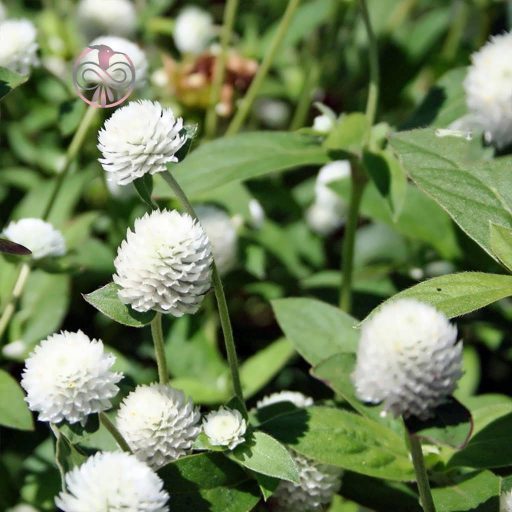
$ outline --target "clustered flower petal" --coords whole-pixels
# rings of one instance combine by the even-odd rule
[[[157,469],[170,462],[188,453],[201,430],[200,425],[200,413],[194,406],[191,400],[186,398],[183,392],[164,385],[152,384],[154,385],[139,386],[124,399],[117,416],[117,425],[119,430],[128,443],[134,454],[152,468]]]
[[[51,335],[36,347],[26,360],[21,383],[27,394],[26,400],[31,410],[39,412],[38,420],[58,423],[66,419],[69,423],[84,422],[88,415],[109,409],[111,405],[110,401],[118,392],[117,384],[122,378],[122,374],[112,372],[111,368],[115,361],[115,356],[105,353],[101,340],[92,340],[81,331],[75,332],[62,331],[61,333]]]
[[[181,135],[183,127],[183,119],[174,117],[172,109],[162,107],[161,103],[145,100],[131,102],[115,111],[113,115],[106,121],[104,127],[100,130],[98,138],[99,142],[98,147],[104,157],[99,159],[104,170],[109,174],[108,178],[121,185],[125,185],[147,174],[153,175],[167,170],[166,164],[179,161],[175,155],[186,141],[186,134]]]
[[[261,400],[257,402],[256,407],[258,409],[272,405],[278,403],[286,402],[290,402],[298,408],[304,408],[313,406],[314,402],[312,398],[303,394],[299,392],[289,391],[281,391],[265,396]]]
[[[88,41],[101,35],[108,34],[117,36],[128,37],[134,34],[137,26],[137,14],[133,3],[129,0],[81,0],[78,6],[77,13],[78,24]]]
[[[512,491],[509,491],[502,494],[501,493],[500,500],[500,512],[512,512]]]
[[[89,458],[80,466],[73,469],[65,475],[66,491],[62,491],[54,502],[64,512],[110,512],[114,511],[133,512],[168,512],[169,495],[163,488],[163,483],[159,476],[144,463],[131,454],[115,452],[99,452]]]
[[[221,274],[227,273],[236,265],[238,245],[237,244],[237,234],[234,223],[228,214],[224,211],[216,207],[208,205],[201,205],[196,208],[196,213],[203,228],[210,242],[214,259],[218,269]]]
[[[31,68],[39,62],[36,55],[38,47],[36,39],[37,35],[36,29],[33,23],[26,19],[9,19],[4,21],[0,21],[0,66],[21,74],[25,75],[29,73]]]
[[[476,126],[483,131],[488,141],[500,148],[512,143],[512,62],[509,57],[512,51],[512,33],[506,33],[493,37],[479,50],[471,56],[472,63],[464,81],[467,105],[473,121]]]
[[[306,220],[311,229],[322,236],[328,235],[343,225],[345,221],[346,208],[345,204],[335,191],[330,188],[329,184],[339,180],[348,179],[350,176],[350,164],[347,160],[330,162],[320,169],[315,186],[315,198],[313,203],[308,210],[306,214]]]
[[[206,49],[214,34],[213,19],[209,13],[196,7],[187,7],[180,12],[176,19],[173,34],[175,45],[181,53],[199,54]]]
[[[317,463],[292,451],[289,452],[294,460],[299,471],[299,483],[297,484],[287,481],[281,481],[278,486],[272,498],[276,510],[281,512],[312,512],[324,510],[326,506],[330,504],[341,485],[342,470],[332,466]]]
[[[40,259],[46,257],[51,257],[62,256],[66,251],[65,242],[61,232],[57,230],[49,223],[37,218],[25,218],[20,220],[10,222],[8,226],[3,230],[3,235],[10,240],[26,247],[31,250],[33,259]]]
[[[457,330],[444,315],[431,306],[413,299],[399,299],[384,305],[371,317],[363,323],[357,356],[357,362],[353,377],[357,395],[363,401],[374,403],[384,402],[384,409],[396,415],[413,416],[423,419],[431,418],[433,409],[444,402],[447,397],[453,392],[462,373],[462,343],[457,341]]]
[[[139,90],[146,82],[148,69],[148,62],[145,52],[136,44],[122,37],[114,36],[100,36],[92,41],[88,46],[96,46],[103,45],[111,48],[115,53],[127,55],[131,61],[135,70],[135,78],[134,87]],[[113,66],[117,62],[126,62],[126,59],[121,55],[113,54],[109,60],[109,66]],[[90,59],[90,54],[86,57]]]
[[[226,446],[231,450],[243,442],[245,433],[247,429],[247,425],[245,420],[239,410],[222,407],[207,414],[203,420],[203,430],[208,439],[209,443],[214,446]]]
[[[114,261],[116,272],[112,279],[120,286],[119,297],[123,303],[128,304],[137,311],[142,312],[153,310],[177,316],[196,313],[206,293],[211,287],[211,268],[212,258],[210,245],[207,237],[199,224],[187,214],[181,214],[176,211],[156,210],[135,221],[134,231],[128,229],[126,238],[118,249],[117,257]]]

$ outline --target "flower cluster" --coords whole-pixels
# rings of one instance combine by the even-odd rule
[[[31,68],[39,62],[36,55],[38,47],[36,39],[37,36],[36,29],[32,22],[26,19],[9,19],[2,21],[0,17],[0,66],[21,74],[25,75],[29,73]]]

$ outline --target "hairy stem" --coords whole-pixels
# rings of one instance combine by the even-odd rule
[[[217,129],[217,122],[218,118],[216,109],[220,98],[221,89],[224,82],[225,72],[230,40],[232,35],[235,18],[238,7],[238,0],[227,0],[226,6],[224,11],[224,15],[221,36],[221,49],[215,64],[213,76],[213,80],[210,98],[210,102],[205,121],[205,135],[207,139],[214,137]]]
[[[105,412],[99,412],[99,419],[101,423],[109,432],[115,440],[121,449],[126,452],[131,453],[131,450],[128,444],[122,435],[112,421],[108,417]]]
[[[238,363],[232,328],[225,296],[222,283],[215,262],[212,262],[212,282],[217,302],[221,326],[223,333],[229,368],[230,368],[233,390],[236,396],[245,408],[241,383],[239,374]],[[161,174],[175,194],[188,214],[195,219],[198,220],[197,214],[184,192],[171,173],[161,173]]]
[[[165,345],[162,327],[162,314],[158,311],[151,323],[151,331],[154,344],[156,358],[158,370],[159,380],[160,384],[165,385],[168,383],[169,379],[166,360],[165,349]]]
[[[421,503],[424,512],[434,512],[436,511],[432,496],[424,462],[422,449],[420,441],[416,435],[408,433],[410,450],[416,475],[416,477]]]
[[[242,100],[239,107],[226,132],[226,135],[234,135],[238,132],[246,120],[256,97],[270,69],[279,48],[286,34],[293,16],[301,0],[289,0],[287,7],[280,22],[276,32],[272,40],[268,51],[264,57],[262,62],[246,94]]]

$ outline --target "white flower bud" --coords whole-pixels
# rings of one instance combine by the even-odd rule
[[[144,463],[140,461],[133,455],[127,453],[113,452],[99,452],[89,458],[81,465],[73,469],[65,475],[66,491],[62,491],[54,502],[64,512],[111,512],[115,511],[132,512],[168,512],[169,495],[163,488],[163,483],[159,476]]]
[[[264,210],[260,202],[256,199],[251,199],[249,202],[249,207],[250,219],[252,227],[256,229],[260,229],[265,221],[266,215]]]
[[[187,7],[181,11],[176,19],[173,34],[175,45],[181,53],[185,53],[198,54],[205,50],[215,33],[212,16],[209,13],[196,7]]]
[[[320,133],[326,134],[330,132],[334,126],[334,122],[335,120],[326,114],[322,114],[315,117],[313,121],[313,129]]]
[[[134,231],[128,229],[126,238],[118,249],[117,257],[114,262],[116,273],[112,278],[120,287],[119,298],[138,312],[154,310],[176,316],[180,316],[197,312],[206,293],[211,287],[211,268],[212,258],[210,244],[201,226],[188,215],[173,211],[154,211],[135,221]]]
[[[6,358],[16,360],[23,360],[28,348],[26,343],[20,339],[9,343],[5,345],[2,349],[2,353]]]
[[[23,245],[32,251],[31,257],[36,260],[40,258],[62,256],[66,251],[64,239],[60,231],[56,230],[51,224],[40,219],[32,218],[25,218],[20,220],[10,222],[3,232],[4,236],[13,242]]]
[[[31,68],[39,62],[36,55],[38,47],[36,39],[37,36],[36,29],[32,22],[26,19],[10,19],[0,22],[0,66],[21,74],[25,75],[29,73]]]
[[[69,423],[84,422],[88,415],[106,410],[112,406],[110,400],[119,392],[117,384],[122,378],[122,374],[112,372],[111,368],[115,361],[114,355],[105,354],[102,340],[92,340],[81,331],[75,332],[62,331],[61,333],[51,335],[36,347],[26,360],[21,383],[27,394],[26,400],[31,410],[39,412],[38,420],[58,423],[66,419]]]
[[[98,148],[104,157],[98,160],[105,171],[109,174],[108,178],[122,185],[127,184],[147,174],[154,174],[167,171],[166,164],[179,161],[174,154],[182,147],[186,140],[186,135],[180,135],[183,125],[183,119],[175,118],[171,109],[162,107],[159,103],[145,100],[131,102],[115,111],[113,115],[106,121],[98,136]]]
[[[290,402],[298,408],[304,408],[309,407],[314,405],[314,402],[312,398],[303,394],[299,392],[289,391],[281,391],[265,396],[261,400],[257,402],[256,407],[258,409],[278,403],[286,402]]]
[[[137,15],[133,3],[129,0],[81,0],[78,6],[77,15],[79,26],[88,41],[98,36],[107,34],[117,36],[128,37],[132,36],[135,32],[137,24]]]
[[[444,315],[431,306],[413,299],[399,299],[384,305],[371,317],[363,323],[357,356],[357,362],[353,377],[357,395],[363,401],[374,403],[383,402],[385,411],[390,411],[396,416],[416,416],[421,419],[426,419],[432,416],[434,408],[442,404],[455,389],[462,372],[462,343],[457,342],[457,330]]]
[[[135,70],[135,77],[134,88],[139,89],[146,84],[148,68],[148,62],[145,52],[136,44],[124,38],[116,36],[102,36],[93,40],[88,46],[93,46],[104,45],[110,47],[114,52],[126,54],[130,59]],[[110,57],[109,64],[110,66],[118,62],[126,62],[126,59],[121,55],[115,55],[115,54]],[[89,54],[86,58],[90,58]]]
[[[216,207],[208,205],[201,205],[196,208],[196,213],[203,228],[210,242],[214,259],[220,274],[225,274],[231,270],[237,264],[237,253],[238,249],[237,238],[237,234],[234,223],[228,214],[224,211]]]
[[[293,458],[299,471],[299,485],[288,481],[281,481],[278,486],[272,498],[275,507],[278,512],[313,512],[325,510],[326,506],[330,504],[341,485],[342,470],[338,468],[322,464],[318,464],[292,451],[289,451]]]
[[[216,446],[226,446],[231,450],[245,441],[244,437],[247,427],[246,421],[238,410],[222,407],[217,410],[210,412],[203,420],[203,430],[210,444]]]
[[[139,386],[126,397],[119,410],[117,417],[117,425],[119,430],[128,443],[134,454],[152,468],[157,469],[189,452],[201,429],[199,424],[200,416],[198,409],[194,406],[191,400],[186,398],[183,392],[164,385],[152,384],[154,385]]]
[[[512,142],[512,62],[509,57],[512,52],[512,33],[505,33],[493,37],[477,52],[471,56],[472,63],[464,81],[464,87],[466,94],[466,100],[468,108],[476,125],[483,130],[487,139],[499,148],[503,147]]]

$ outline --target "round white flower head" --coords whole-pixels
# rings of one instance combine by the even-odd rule
[[[5,345],[2,349],[2,355],[8,359],[19,360],[23,360],[28,350],[27,344],[23,340],[19,339]]]
[[[357,356],[357,362],[353,377],[357,395],[363,401],[375,403],[384,402],[384,409],[391,412],[396,416],[416,416],[422,420],[430,417],[434,408],[443,403],[448,396],[455,390],[458,380],[462,374],[462,343],[457,341],[457,330],[444,315],[430,305],[411,299],[399,299],[385,305],[371,317],[363,323]]]
[[[27,394],[26,400],[31,410],[39,412],[38,420],[58,423],[66,419],[69,423],[84,422],[88,415],[109,409],[111,405],[110,399],[118,393],[117,383],[122,379],[122,374],[112,372],[111,368],[115,361],[115,356],[105,353],[101,340],[92,340],[81,331],[75,332],[62,331],[61,333],[51,335],[36,347],[26,360],[21,383]]]
[[[37,35],[36,29],[33,23],[26,19],[11,19],[0,22],[0,66],[10,69],[12,71],[25,75],[29,73],[30,69],[38,63],[37,55],[36,55],[38,47],[36,39]]]
[[[156,210],[136,220],[133,231],[128,229],[126,238],[118,249],[117,256],[114,262],[116,273],[112,278],[120,287],[119,298],[138,312],[153,310],[177,316],[196,313],[199,308],[204,296],[211,286],[211,270],[212,256],[209,241],[201,226],[187,214],[181,214],[176,211]]]
[[[127,453],[113,452],[99,452],[89,458],[80,466],[73,469],[65,475],[66,491],[62,491],[55,500],[56,505],[64,512],[110,512],[114,511],[133,512],[168,512],[169,495],[163,488],[163,483],[159,476],[148,466],[133,455]]]
[[[512,491],[509,491],[504,493],[500,496],[500,512],[512,512]]]
[[[322,114],[315,117],[313,121],[313,129],[320,133],[326,134],[330,132],[334,126],[334,119],[326,114]]]
[[[8,226],[3,230],[3,235],[10,240],[26,247],[32,251],[32,259],[39,259],[47,257],[51,257],[62,256],[66,251],[64,239],[60,231],[56,230],[51,224],[40,219],[32,218],[25,218],[20,220],[10,222]]]
[[[196,7],[187,7],[180,12],[175,21],[174,31],[173,35],[175,44],[178,50],[183,53],[199,54],[205,50],[215,33],[212,16],[209,13]]]
[[[324,510],[326,506],[330,504],[341,485],[342,470],[338,468],[323,464],[316,463],[292,451],[289,451],[293,458],[299,471],[299,485],[288,481],[281,481],[278,486],[272,498],[277,511],[287,512],[291,511],[296,512],[312,512]]]
[[[103,45],[107,46],[117,53],[122,53],[127,55],[130,59],[135,69],[135,78],[134,87],[139,90],[146,82],[148,70],[148,62],[145,52],[136,44],[124,38],[116,36],[100,36],[92,41],[88,46],[96,46]],[[113,65],[117,62],[126,62],[126,59],[121,55],[113,54],[109,60],[109,65]],[[89,54],[87,58],[90,58]]]
[[[328,236],[342,226],[345,221],[345,217],[340,215],[340,213],[334,209],[328,206],[322,206],[319,202],[314,202],[308,209],[306,212],[306,221],[311,230],[321,236]]]
[[[183,392],[164,385],[152,384],[154,385],[139,386],[126,397],[119,410],[116,422],[119,430],[128,443],[134,454],[152,468],[157,469],[168,463],[188,453],[200,431],[200,413],[194,406],[191,400],[186,398]]]
[[[109,174],[108,178],[121,185],[125,185],[146,174],[153,174],[166,171],[166,163],[179,161],[175,154],[183,145],[186,141],[186,134],[180,135],[183,125],[182,118],[175,118],[171,109],[162,107],[159,103],[145,100],[131,102],[115,111],[113,115],[106,121],[98,136],[99,143],[98,148],[104,157],[98,160],[105,171]]]
[[[512,62],[509,57],[512,51],[512,33],[506,33],[493,37],[477,52],[473,54],[471,58],[472,62],[464,82],[467,106],[477,126],[482,129],[487,140],[500,148],[512,142]]]
[[[243,438],[247,428],[246,421],[238,410],[222,407],[207,414],[203,420],[203,430],[210,444],[216,446],[225,446],[232,450],[246,439]]]
[[[290,402],[298,408],[304,408],[309,407],[314,405],[313,399],[299,392],[289,391],[281,391],[265,396],[261,400],[257,402],[256,407],[258,409],[278,403],[285,402]]]
[[[286,101],[269,98],[261,98],[256,102],[255,107],[257,118],[267,126],[275,129],[284,127],[290,118],[290,107]]]
[[[220,273],[224,274],[230,271],[236,265],[238,245],[237,242],[237,234],[234,223],[230,217],[225,211],[213,206],[207,205],[201,205],[196,208],[196,213],[203,228],[210,242],[214,259]]]
[[[137,22],[137,16],[135,8],[133,4],[130,0],[81,0],[78,6],[77,15],[80,30],[82,31],[88,41],[98,36],[106,34],[125,37],[130,37],[135,33]]]

